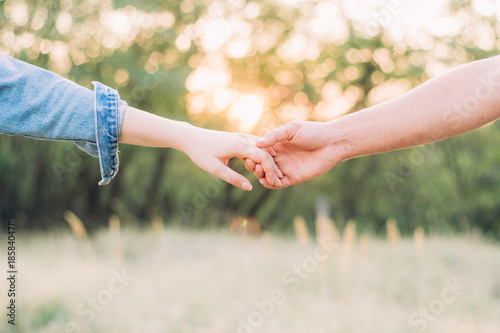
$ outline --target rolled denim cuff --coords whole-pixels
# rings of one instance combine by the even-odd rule
[[[111,181],[117,173],[119,165],[118,150],[118,145],[120,137],[121,127],[124,113],[127,106],[126,102],[121,100],[117,91],[102,84],[94,81],[93,81],[95,96],[95,115],[96,133],[97,151],[99,160],[102,180],[97,184],[106,185]]]

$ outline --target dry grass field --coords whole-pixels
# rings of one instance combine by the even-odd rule
[[[410,333],[415,332],[500,333],[500,247],[475,237],[439,237],[395,238],[391,241],[345,234],[343,243],[317,245],[315,241],[310,242],[264,234],[258,238],[243,239],[221,232],[191,232],[168,229],[162,232],[127,230],[100,233],[87,240],[78,240],[72,234],[18,235],[17,241],[19,265],[16,330],[7,324],[4,305],[0,332],[101,332],[244,333],[259,332],[286,333],[323,332]],[[7,280],[0,281],[2,299],[6,299]],[[3,245],[0,250],[1,258],[7,258]]]

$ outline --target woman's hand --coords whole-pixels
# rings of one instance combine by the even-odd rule
[[[343,160],[343,156],[342,151],[332,135],[330,127],[330,123],[306,122],[292,122],[272,130],[256,143],[258,147],[265,148],[273,148],[276,153],[274,160],[283,174],[281,181],[282,185],[269,183],[264,177],[264,169],[255,160],[247,159],[245,165],[248,170],[254,172],[256,177],[260,179],[261,184],[267,188],[274,189],[282,188],[312,179],[325,173],[331,169]]]
[[[239,174],[227,166],[229,161],[233,157],[238,157],[245,161],[249,159],[256,162],[261,166],[259,175],[265,180],[266,184],[273,186],[282,186],[280,179],[283,175],[273,160],[274,150],[260,149],[254,144],[259,138],[255,136],[246,134],[222,132],[192,127],[193,132],[190,140],[184,146],[183,151],[190,157],[192,161],[202,169],[215,176],[235,186],[248,191],[252,189],[251,183],[243,176]]]
[[[199,128],[186,123],[167,119],[128,106],[124,116],[120,138],[120,142],[130,144],[152,147],[174,148],[187,154],[196,165],[215,176],[233,185],[245,190],[251,190],[252,186],[247,179],[227,166],[230,159],[236,157],[246,160],[250,159],[258,163],[261,177],[271,186],[282,186],[280,178],[282,174],[270,155],[275,153],[273,149],[259,149],[254,143],[260,138],[246,134],[222,132]]]

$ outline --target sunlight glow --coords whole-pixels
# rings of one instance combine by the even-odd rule
[[[232,221],[229,227],[229,231],[231,235],[238,237],[245,238],[252,238],[260,236],[260,225],[257,219],[251,216],[239,216]]]
[[[231,76],[228,72],[221,68],[210,67],[206,65],[203,65],[191,73],[186,81],[186,86],[189,91],[193,92],[197,92],[212,91],[217,89],[221,87],[227,87],[231,82]]]
[[[316,106],[314,112],[317,119],[325,121],[334,119],[343,115],[351,111],[352,107],[364,97],[364,92],[362,88],[355,86],[351,86],[344,91],[340,85],[333,81],[326,83],[322,91],[322,100]]]
[[[23,26],[27,24],[28,22],[29,17],[28,12],[28,8],[27,4],[23,1],[18,1],[20,2],[15,2],[11,5],[6,7],[5,10],[5,16],[11,19],[13,23],[19,26]]]
[[[495,15],[495,5],[500,6],[498,2],[499,1],[487,0],[475,0],[473,1],[472,2],[472,6],[475,11],[479,14],[486,17],[491,17]]]
[[[254,95],[245,95],[240,98],[233,106],[230,111],[229,115],[238,121],[238,130],[245,132],[251,131],[260,119],[262,115],[264,106],[263,101],[258,97]]]
[[[311,33],[325,42],[340,42],[349,36],[349,28],[342,16],[341,11],[338,5],[331,2],[320,2],[315,6],[314,15],[308,22],[308,28]]]
[[[220,111],[228,109],[232,101],[231,91],[227,89],[220,89],[215,92],[215,93],[213,97],[213,102],[216,109]]]
[[[205,51],[210,52],[216,51],[220,49],[223,45],[231,39],[232,35],[232,30],[233,28],[229,22],[223,19],[200,19],[196,25],[196,33],[201,39],[201,45]]]
[[[70,30],[72,26],[72,19],[71,15],[67,12],[62,12],[58,14],[56,21],[56,28],[61,35],[63,35],[67,34]]]
[[[224,118],[231,130],[254,131],[265,122],[266,126],[286,120],[328,120],[351,111],[362,100],[371,106],[406,92],[414,83],[401,79],[414,67],[420,68],[424,78],[438,75],[453,66],[468,61],[467,48],[478,48],[490,52],[499,46],[500,27],[490,22],[500,18],[500,0],[472,0],[470,7],[457,8],[459,14],[448,11],[450,0],[350,0],[334,1],[278,0],[266,1],[224,0],[206,1],[204,8],[192,0],[181,0],[180,11],[187,15],[178,17],[170,12],[146,12],[132,5],[116,8],[111,0],[85,0],[80,4],[64,0],[56,14],[47,8],[24,0],[8,0],[3,5],[5,21],[0,30],[0,51],[13,55],[24,51],[31,60],[48,54],[48,68],[66,76],[73,65],[88,65],[90,71],[96,68],[96,64],[117,50],[124,52],[134,44],[146,51],[139,62],[145,72],[151,74],[175,67],[188,51],[191,71],[185,81],[187,110],[194,120],[214,116]],[[108,77],[118,88],[133,82],[135,74],[123,68],[110,68]],[[342,43],[351,33],[371,37],[380,33],[381,43],[373,47]],[[357,82],[365,76],[375,88],[365,92]],[[377,68],[367,75],[365,63],[371,63]],[[45,27],[59,32],[52,37],[47,37]],[[481,16],[477,22],[470,19],[476,13]],[[455,38],[457,44],[448,43],[449,36]],[[158,34],[170,28],[169,34]],[[196,20],[187,17],[191,15],[197,15]],[[270,16],[270,9],[277,11]],[[265,121],[261,120],[265,109]],[[77,15],[76,6],[82,15]]]
[[[111,33],[115,35],[119,35],[123,36],[128,34],[132,27],[131,25],[131,21],[128,15],[123,11],[108,11],[102,13],[101,19],[101,23],[107,27]]]

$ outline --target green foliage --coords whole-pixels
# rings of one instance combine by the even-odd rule
[[[65,306],[61,300],[52,300],[44,304],[39,307],[38,311],[36,311],[34,317],[32,318],[34,327],[44,327],[54,322],[66,322],[69,317],[69,313]]]
[[[210,100],[217,89],[232,89],[237,92],[266,96],[268,104],[252,131],[259,135],[292,119],[326,121],[347,112],[353,112],[395,96],[421,83],[444,68],[494,55],[495,49],[477,41],[484,28],[498,29],[497,21],[475,13],[469,2],[451,2],[448,15],[460,15],[473,23],[455,34],[441,37],[426,35],[431,44],[422,46],[410,38],[395,38],[385,28],[368,35],[363,20],[344,16],[340,2],[339,29],[347,27],[344,36],[312,35],[303,28],[321,1],[288,6],[275,1],[248,3],[244,1],[114,1],[35,1],[7,0],[0,8],[1,51],[34,64],[57,72],[87,87],[95,80],[119,89],[121,97],[131,105],[168,117],[215,129],[238,130],[228,107],[213,111],[208,101],[201,112],[194,112],[194,98],[201,96]],[[406,233],[421,225],[428,230],[469,230],[476,227],[496,237],[500,235],[500,206],[496,194],[500,178],[500,152],[494,143],[500,140],[499,124],[495,123],[469,134],[427,146],[346,161],[325,176],[289,189],[271,192],[254,183],[255,190],[248,194],[223,184],[195,167],[187,157],[176,151],[120,146],[120,173],[110,185],[98,188],[99,164],[69,143],[53,143],[8,136],[0,136],[0,220],[16,218],[25,229],[56,227],[62,226],[62,214],[66,209],[75,212],[91,230],[106,225],[110,214],[118,214],[125,223],[144,223],[159,215],[168,222],[189,226],[226,226],[237,214],[255,215],[266,229],[290,230],[293,217],[300,213],[312,224],[319,199],[326,197],[339,228],[350,218],[356,219],[360,228],[382,232],[387,218],[393,215]],[[221,69],[231,76],[230,83],[201,91],[189,87],[187,83],[200,68]],[[203,36],[203,21],[229,20],[235,28],[230,38],[212,51]],[[226,46],[236,40],[249,41],[250,48],[237,56],[231,56]],[[308,44],[305,48],[288,50],[291,39],[305,37]],[[27,17],[14,17],[13,6],[26,5]],[[340,98],[349,102],[338,110],[331,112]],[[249,6],[259,7],[256,15]],[[241,162],[233,166],[243,171]],[[313,51],[301,56],[302,49]],[[186,48],[181,37],[189,41]]]

